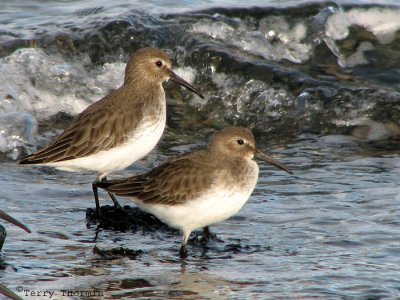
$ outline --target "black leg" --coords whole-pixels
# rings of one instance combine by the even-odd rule
[[[114,203],[114,207],[120,209],[122,209],[121,205],[119,204],[114,195],[115,194],[113,194],[110,192],[108,192],[108,193],[110,197]]]
[[[188,254],[187,250],[186,245],[182,244],[180,248],[180,258],[184,259],[187,258]]]
[[[110,192],[108,192],[109,195],[114,204],[114,207],[119,209],[123,208],[121,206],[116,199],[114,195],[115,194],[113,194]],[[107,181],[107,178],[105,177],[100,180],[102,181]]]
[[[202,240],[203,239],[205,241],[209,241],[211,237],[211,233],[209,227],[210,226],[207,226],[203,228]]]
[[[183,230],[182,243],[181,242],[180,253],[180,258],[184,259],[187,258],[188,254],[187,247],[186,248],[188,238],[189,238],[191,231],[185,230]]]
[[[92,184],[92,187],[95,200],[96,210],[96,216],[100,217],[100,208],[98,196],[98,189],[96,183],[98,182],[97,178]]]

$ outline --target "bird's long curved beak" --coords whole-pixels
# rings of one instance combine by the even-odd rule
[[[24,225],[18,221],[1,210],[0,211],[0,218],[21,228],[27,232],[30,233],[32,232]]]
[[[199,97],[204,98],[204,97],[199,91],[186,81],[177,75],[171,70],[170,73],[170,79],[175,82],[185,87],[199,96]]]
[[[290,174],[293,174],[293,172],[287,167],[283,164],[275,160],[266,154],[261,151],[257,149],[255,153],[255,157],[260,159],[280,169],[285,171]]]

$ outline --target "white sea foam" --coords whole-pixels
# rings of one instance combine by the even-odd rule
[[[118,87],[123,82],[125,63],[106,64],[91,71],[86,71],[81,62],[68,62],[56,55],[49,55],[41,49],[35,48],[17,50],[12,54],[0,60],[0,152],[11,153],[11,158],[17,158],[18,146],[34,143],[38,120],[44,120],[62,111],[72,115],[78,114],[89,105],[106,95],[110,90]]]
[[[283,16],[271,16],[256,22],[248,19],[244,20],[238,19],[226,21],[219,15],[215,15],[213,20],[203,20],[196,22],[188,31],[192,33],[205,35],[217,41],[238,47],[238,48],[251,54],[259,55],[267,59],[278,61],[284,59],[297,63],[306,62],[312,54],[316,41],[320,39],[320,34],[316,35],[308,30],[307,20],[299,20],[292,23]],[[344,54],[337,48],[335,41],[348,38],[350,26],[359,26],[364,28],[376,37],[381,44],[387,44],[393,41],[396,33],[400,28],[400,8],[354,8],[347,11],[331,9],[332,13],[327,18],[325,22],[325,41],[338,58],[338,63],[343,67],[350,67],[367,63],[364,53],[372,49],[369,42],[361,43],[351,55]],[[256,29],[252,26],[257,23]],[[313,27],[313,31],[319,31]]]
[[[271,88],[268,84],[262,81],[253,79],[247,80],[237,75],[228,75],[224,73],[214,73],[212,76],[213,83],[223,92],[217,100],[222,103],[224,107],[223,114],[229,115],[241,120],[245,120],[252,125],[259,122],[260,124],[268,119],[279,119],[285,116],[287,106],[291,106],[294,101],[293,96],[284,89]]]
[[[400,9],[392,8],[354,8],[347,11],[338,11],[330,16],[327,20],[325,27],[326,35],[326,42],[328,46],[338,58],[338,64],[343,67],[353,67],[357,65],[368,63],[364,53],[369,50],[373,50],[373,45],[369,42],[365,41],[360,43],[354,53],[350,55],[341,52],[338,48],[335,43],[336,40],[342,40],[348,37],[350,31],[349,30],[351,26],[357,26],[362,27],[375,36],[379,43],[384,44],[390,43],[394,40],[396,32],[400,29]]]
[[[174,68],[174,72],[180,77],[182,78],[189,83],[192,84],[194,81],[197,73],[196,69],[195,69],[191,67],[181,67],[177,68]]]
[[[262,56],[267,59],[278,60],[286,59],[298,63],[306,61],[309,57],[311,49],[311,45],[304,42],[307,33],[307,29],[304,23],[300,22],[292,26],[288,24],[284,17],[278,16],[263,19],[259,22],[259,26],[255,30],[246,23],[241,21],[240,19],[236,19],[235,27],[227,24],[219,20],[212,21],[208,20],[197,21],[188,31],[198,34],[203,34],[225,43],[232,44],[249,53]]]
[[[39,119],[45,119],[61,111],[74,115],[80,112],[90,104],[104,96],[111,89],[117,88],[122,82],[124,74],[122,64],[106,64],[103,67],[91,72],[86,71],[81,63],[72,63],[64,61],[61,57],[46,54],[42,49],[34,48],[16,50],[12,55],[0,60],[0,99],[8,98],[12,98],[13,102],[12,106],[15,111],[21,111],[33,113]]]
[[[18,112],[9,112],[4,114],[0,115],[0,152],[7,153],[8,157],[15,160],[20,156],[21,151],[21,147],[28,145],[33,143],[34,136],[36,133],[37,128],[37,124],[36,120],[32,115],[28,113]]]
[[[394,38],[396,31],[400,29],[400,9],[392,8],[380,8],[377,7],[373,8],[353,8],[346,12],[338,12],[329,17],[326,24],[326,34],[334,39],[339,40],[347,37],[349,33],[349,26],[354,25],[360,26],[365,28],[374,35],[375,35],[380,43],[385,44],[392,42]]]

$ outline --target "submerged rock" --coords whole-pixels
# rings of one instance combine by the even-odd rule
[[[121,247],[105,250],[101,249],[96,246],[94,246],[93,251],[94,254],[98,255],[107,260],[119,258],[123,257],[127,257],[132,259],[136,259],[139,255],[143,253],[143,251],[141,250],[133,250]]]

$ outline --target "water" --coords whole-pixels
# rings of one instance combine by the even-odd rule
[[[282,1],[251,2],[245,6],[235,1],[202,2],[180,1],[172,5],[162,1],[138,2],[120,1],[97,1],[95,5],[87,1],[22,1],[0,4],[0,178],[2,190],[0,208],[30,227],[32,235],[6,223],[8,235],[2,254],[1,282],[25,299],[50,299],[50,294],[43,295],[44,291],[54,292],[52,299],[227,299],[400,299],[399,194],[400,165],[398,141],[399,133],[399,7],[395,1],[312,2]],[[96,224],[87,224],[85,210],[94,206],[91,191],[92,174],[73,174],[50,169],[17,166],[16,161],[23,155],[45,145],[71,121],[72,117],[122,83],[126,60],[133,51],[145,45],[166,49],[174,59],[176,72],[200,88],[206,97],[200,99],[172,84],[166,84],[168,100],[168,128],[160,145],[146,159],[113,176],[125,176],[147,170],[170,156],[204,146],[210,133],[219,128],[233,124],[249,127],[255,132],[260,148],[270,152],[294,171],[294,176],[261,164],[259,184],[245,207],[231,219],[210,228],[218,236],[205,247],[193,242],[189,245],[189,258],[183,262],[177,256],[181,236],[176,232],[143,230],[126,232],[98,229]],[[104,257],[92,251],[95,246],[102,251],[118,247],[144,251],[135,258],[127,256]],[[102,193],[101,205],[110,204],[110,200]]]

